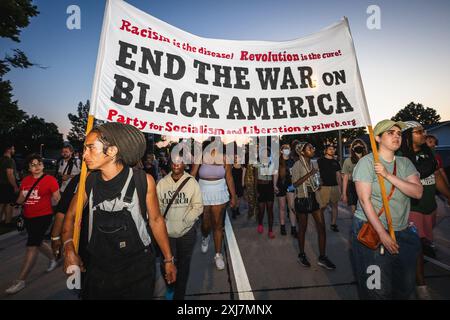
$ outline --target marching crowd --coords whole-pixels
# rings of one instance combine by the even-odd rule
[[[180,300],[185,298],[193,250],[196,242],[197,222],[200,218],[201,252],[205,254],[213,243],[214,262],[217,271],[226,268],[223,255],[224,217],[227,205],[230,209],[232,221],[242,215],[240,204],[245,200],[248,219],[255,218],[256,232],[271,238],[287,236],[290,224],[290,235],[298,240],[298,263],[305,268],[311,267],[311,259],[305,253],[305,236],[310,215],[314,219],[320,255],[315,263],[327,270],[339,269],[326,255],[327,231],[340,232],[337,222],[339,200],[350,206],[353,216],[351,238],[352,256],[360,297],[364,299],[391,299],[430,298],[424,277],[424,254],[434,257],[433,227],[436,223],[436,191],[450,200],[448,180],[442,168],[442,161],[434,151],[437,142],[418,122],[396,122],[383,119],[373,130],[380,158],[378,162],[363,140],[356,139],[350,143],[349,154],[342,167],[336,159],[335,145],[325,145],[323,156],[317,158],[315,146],[309,142],[296,140],[289,144],[282,145],[278,154],[267,148],[261,148],[257,163],[250,162],[248,153],[229,160],[222,149],[204,143],[202,160],[190,163],[191,155],[183,154],[157,160],[153,154],[145,155],[146,144],[144,135],[131,125],[107,123],[94,128],[87,136],[84,144],[83,159],[89,170],[85,185],[79,243],[74,232],[76,204],[82,161],[75,157],[71,145],[64,146],[54,175],[45,174],[42,156],[31,154],[26,161],[29,173],[18,186],[14,159],[14,144],[7,144],[0,160],[0,210],[3,223],[11,223],[13,205],[21,205],[27,233],[26,253],[20,273],[6,293],[13,294],[23,289],[40,251],[49,259],[48,273],[56,268],[60,257],[64,258],[64,271],[76,264],[82,271],[81,299],[152,299],[158,258],[167,287],[166,298]],[[378,265],[381,271],[381,288],[369,289],[366,284],[369,275],[367,267]],[[392,219],[386,218],[378,176],[383,177]],[[376,242],[372,248],[364,243],[365,232],[369,226]],[[274,229],[275,203],[278,207],[279,233]],[[326,227],[325,212],[329,206],[331,212],[330,225]],[[51,247],[45,240],[50,229]],[[394,231],[389,234],[389,224]]]

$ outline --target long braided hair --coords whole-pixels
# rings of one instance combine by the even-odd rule
[[[436,161],[432,151],[425,142],[420,147],[426,158],[418,157],[414,151],[413,140],[413,128],[409,128],[402,133],[402,141],[400,150],[402,155],[410,159],[420,174],[420,178],[423,179],[429,176],[434,173],[437,168],[437,161]]]

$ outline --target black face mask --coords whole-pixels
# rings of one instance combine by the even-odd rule
[[[357,146],[353,148],[353,150],[355,153],[362,154],[365,149],[363,146]]]

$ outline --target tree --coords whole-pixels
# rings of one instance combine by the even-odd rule
[[[75,149],[80,150],[82,146],[85,139],[85,134],[89,112],[90,103],[88,99],[85,104],[79,102],[76,115],[71,113],[68,114],[68,117],[72,125],[72,127],[67,136],[68,139],[72,145]]]
[[[359,128],[343,130],[342,133],[342,138],[346,140],[344,141],[352,141],[356,139],[356,138],[360,138],[366,134],[366,129],[365,127],[361,127]]]
[[[10,81],[2,81],[0,76],[0,140],[4,140],[5,137],[11,134],[11,131],[16,127],[23,121],[27,119],[28,117],[24,111],[20,110],[17,104],[17,101],[12,101],[12,87]]]
[[[22,141],[22,144],[17,144],[16,147],[18,153],[28,154],[34,152],[39,152],[41,144],[45,145],[45,150],[54,149],[60,149],[63,144],[62,134],[58,132],[58,127],[53,123],[47,123],[44,119],[33,116],[24,121],[13,130],[12,134],[17,141]]]
[[[0,59],[0,141],[9,136],[14,129],[28,119],[28,117],[25,112],[19,109],[17,102],[12,100],[12,87],[10,82],[3,79],[4,75],[12,68],[29,68],[33,65],[22,51],[15,48],[13,56],[6,54],[3,60]],[[8,38],[16,42],[20,42],[19,36],[21,31],[20,29],[29,26],[30,18],[39,14],[36,6],[34,6],[30,0],[2,0],[0,3],[0,37],[4,38]]]
[[[423,125],[435,124],[439,122],[441,118],[439,114],[437,114],[436,110],[432,108],[425,108],[421,103],[415,104],[414,102],[410,102],[407,106],[402,109],[393,117],[391,119],[395,121],[416,121]]]
[[[10,39],[16,42],[20,42],[19,37],[21,31],[20,29],[29,26],[29,19],[39,14],[39,11],[37,11],[37,7],[33,5],[31,0],[2,0],[0,3],[0,37],[5,37]]]
[[[85,135],[87,124],[89,114],[90,104],[89,100],[87,100],[85,105],[80,101],[77,108],[77,114],[68,113],[68,117],[72,125],[72,127],[67,136],[69,141],[76,150],[81,151],[85,139]],[[94,121],[94,126],[95,126],[105,122],[100,120],[96,119]]]

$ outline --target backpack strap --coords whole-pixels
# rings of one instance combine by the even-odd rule
[[[140,208],[144,221],[148,223],[149,220],[147,212],[146,197],[148,187],[146,174],[144,170],[140,168],[133,168],[133,178],[131,183],[135,185],[138,195]]]
[[[46,175],[47,174],[43,174],[32,186],[27,193],[24,200],[23,204],[25,204],[34,189],[38,184]]]
[[[136,179],[132,178],[129,183],[124,197],[123,200],[125,202],[129,204],[132,203],[133,195],[136,188],[135,181],[135,180]],[[133,173],[134,175],[134,172]]]
[[[56,167],[55,169],[54,176],[57,177],[59,176],[59,168],[61,164],[62,158],[59,158],[56,163]]]
[[[71,175],[71,174],[73,167],[74,163],[74,159],[75,158],[71,157],[68,162],[67,166],[66,167],[66,173],[67,175]]]
[[[157,253],[157,243],[155,239],[152,231],[149,224],[149,218],[147,212],[146,197],[148,186],[146,174],[144,170],[140,168],[134,167],[133,170],[133,179],[130,183],[136,184],[135,185],[138,197],[140,209],[143,219],[144,219],[147,231],[150,236],[151,240],[151,246],[154,252]]]

